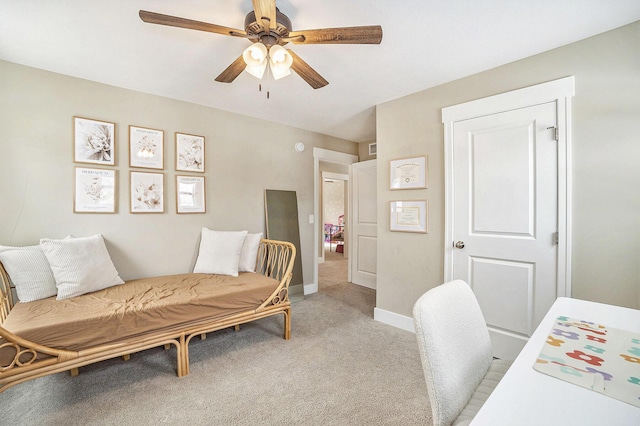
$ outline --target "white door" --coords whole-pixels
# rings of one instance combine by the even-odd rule
[[[557,291],[558,171],[558,153],[555,135],[557,110],[555,101],[543,104],[456,122],[453,126],[453,200],[454,204],[453,225],[453,278],[462,279],[470,284],[478,300],[490,331],[495,356],[514,359],[556,298]]]
[[[351,226],[352,230],[349,260],[350,264],[350,282],[374,289],[376,288],[377,259],[377,175],[376,160],[370,160],[364,162],[356,163],[351,166]]]

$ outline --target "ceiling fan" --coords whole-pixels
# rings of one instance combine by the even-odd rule
[[[253,0],[253,10],[247,14],[243,30],[142,10],[138,13],[143,22],[209,32],[249,39],[253,44],[214,80],[230,84],[245,69],[255,76],[259,73],[261,78],[268,58],[275,78],[289,74],[289,67],[315,89],[326,86],[329,82],[290,49],[281,48],[289,42],[296,44],[380,44],[382,39],[382,28],[378,25],[319,29],[292,31],[291,20],[276,8],[276,0]]]

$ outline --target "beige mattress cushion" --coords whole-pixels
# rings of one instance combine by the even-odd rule
[[[11,311],[3,327],[23,338],[49,347],[76,351],[99,345],[112,343],[122,339],[140,336],[158,330],[170,330],[182,325],[221,318],[232,314],[254,310],[268,298],[280,283],[276,280],[254,273],[242,273],[237,277],[203,274],[184,274],[131,280],[122,285],[64,300],[49,298],[28,303],[18,303]]]

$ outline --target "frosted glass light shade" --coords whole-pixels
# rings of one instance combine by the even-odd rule
[[[261,43],[254,43],[243,52],[243,59],[247,65],[245,69],[248,73],[258,78],[262,78],[267,65],[267,48]]]
[[[290,68],[294,59],[286,49],[279,45],[275,45],[270,48],[269,53],[270,66],[274,79],[277,80],[290,74],[291,73]]]

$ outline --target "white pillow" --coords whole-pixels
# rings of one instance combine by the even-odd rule
[[[260,242],[263,234],[261,232],[256,234],[247,234],[245,241],[240,254],[240,258],[239,262],[238,271],[243,272],[255,272],[257,260],[257,255],[259,247]]]
[[[114,266],[104,243],[102,235],[98,234],[90,237],[78,238],[70,238],[61,240],[41,239],[39,244],[48,260],[55,279],[58,292],[57,300],[65,299],[74,297],[124,283]]]
[[[56,282],[46,257],[40,246],[13,247],[7,246],[0,246],[0,259],[12,282],[15,287],[18,298],[21,302],[30,302],[50,297],[57,294]]]
[[[248,231],[214,231],[203,227],[198,257],[193,272],[234,276],[238,276],[238,269],[241,251]]]

